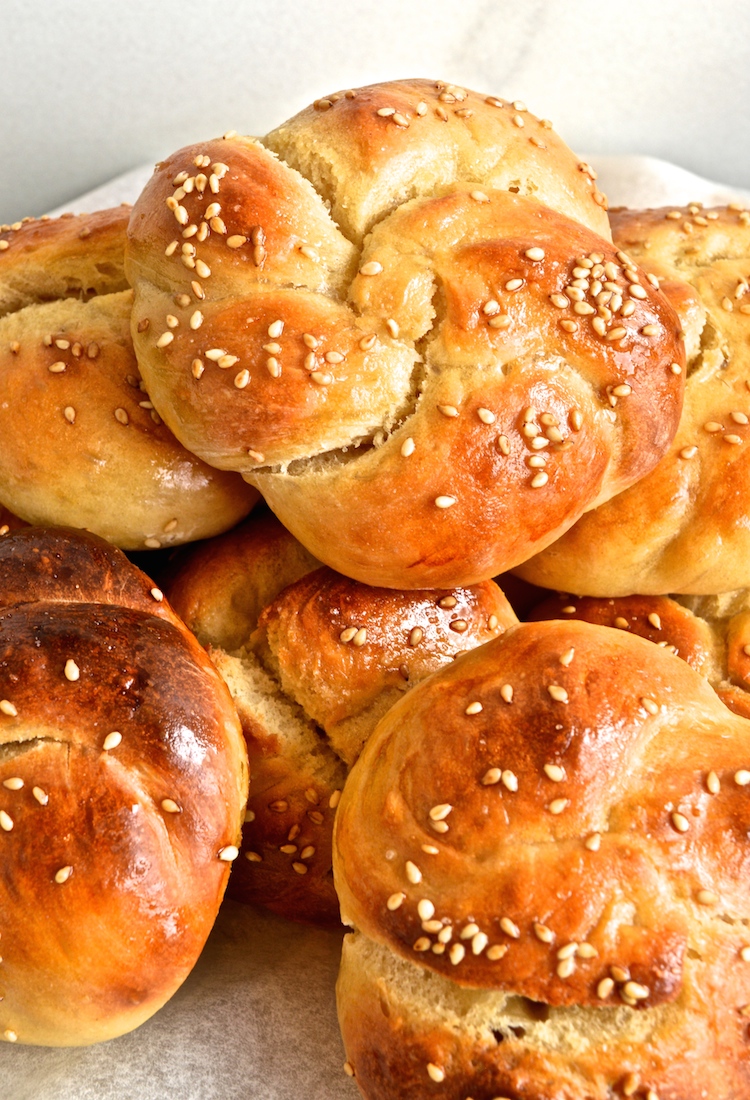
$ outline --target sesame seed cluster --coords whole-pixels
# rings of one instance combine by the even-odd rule
[[[676,427],[684,379],[679,327],[654,275],[646,276],[623,250],[613,249],[597,175],[522,105],[439,83],[408,80],[325,97],[257,143],[233,133],[178,152],[161,164],[134,209],[129,228],[128,275],[135,288],[134,341],[141,369],[158,412],[186,446],[212,465],[237,470],[259,489],[284,524],[322,561],[366,583],[402,587],[466,585],[510,567],[554,539],[586,509],[640,477],[659,459]],[[326,517],[336,513],[338,538],[330,540]],[[372,515],[379,515],[378,545],[372,540]],[[533,526],[521,521],[530,506],[538,518]]]
[[[750,479],[748,452],[750,413],[748,338],[750,331],[750,213],[737,203],[718,209],[704,209],[700,204],[649,211],[616,211],[612,219],[616,242],[659,283],[679,314],[686,340],[687,358],[684,408],[677,431],[663,458],[642,480],[578,521],[550,551],[544,551],[520,568],[525,578],[547,587],[611,598],[635,592],[652,594],[725,592],[748,587],[748,539],[745,520]]]
[[[238,854],[239,825],[247,787],[246,755],[240,727],[228,693],[199,645],[164,601],[163,592],[112,546],[88,533],[27,527],[5,535],[0,542],[0,833],[3,849],[0,1032],[7,1041],[48,1045],[79,1045],[110,1039],[139,1025],[165,1003],[195,963],[216,916],[231,864]],[[70,1013],[70,988],[78,990],[75,1014]]]

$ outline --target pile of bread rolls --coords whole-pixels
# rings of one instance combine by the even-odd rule
[[[297,920],[348,925],[337,999],[349,1073],[367,1100],[686,1100],[750,1098],[750,545],[750,374],[750,214],[739,208],[608,212],[595,172],[524,106],[440,82],[410,79],[325,96],[259,141],[231,133],[181,149],[161,162],[133,208],[0,229],[0,722],[4,748],[0,819],[9,853],[0,906],[25,932],[3,934],[5,985],[0,1020],[6,1039],[44,1043],[94,1042],[137,1025],[176,989],[206,938],[233,861],[228,893]],[[70,915],[120,937],[121,951],[71,951]],[[146,563],[159,588],[112,548],[160,550],[206,540]],[[165,935],[137,936],[146,912]],[[70,997],[85,999],[88,1016],[71,1019]],[[241,522],[261,495],[270,508]]]

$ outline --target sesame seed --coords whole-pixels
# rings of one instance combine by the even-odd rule
[[[387,899],[386,906],[389,911],[396,911],[402,904],[406,897],[405,893],[401,892],[396,892]]]
[[[566,979],[574,973],[575,969],[575,959],[571,957],[572,958],[566,958],[559,962],[556,968],[556,972],[559,978]]]
[[[69,865],[68,865],[58,869],[54,876],[54,881],[58,884],[63,884],[70,878],[73,868]]]
[[[361,339],[359,342],[359,346],[361,350],[366,351],[370,350],[375,345],[377,338],[375,334],[369,334]]]
[[[72,682],[77,681],[80,677],[80,670],[75,661],[69,658],[64,667],[64,674],[67,679]]]
[[[484,775],[481,780],[482,785],[488,786],[497,784],[500,781],[502,773],[500,768],[494,767],[488,770]]]
[[[246,388],[250,380],[250,375],[248,369],[243,369],[235,376],[233,381],[235,388],[242,389]],[[236,358],[234,357],[226,357],[229,358]],[[223,364],[219,363],[220,367]]]
[[[615,984],[612,978],[606,977],[599,982],[597,986],[597,998],[604,1000],[610,996],[614,989]]]
[[[346,1060],[343,1065],[344,1072],[348,1076],[353,1077],[355,1072],[353,1067],[351,1063]]]
[[[443,1069],[431,1062],[427,1064],[427,1073],[431,1080],[437,1083],[442,1083],[445,1078],[445,1073]]]
[[[512,792],[517,792],[518,788],[518,780],[515,774],[509,770],[503,770],[501,776],[501,780],[506,789]]]
[[[430,821],[430,824],[433,830],[439,833],[445,833],[449,831],[449,825],[444,821],[438,821],[436,822]]]
[[[734,778],[735,784],[741,787],[747,786],[750,782],[750,771],[742,769],[735,773]]]
[[[697,454],[698,450],[697,446],[693,445],[681,449],[679,453],[681,458],[686,459],[691,459]]]
[[[507,917],[502,917],[499,923],[503,932],[512,938],[516,939],[520,937],[520,930],[517,924]]]
[[[599,851],[601,844],[601,834],[597,833],[594,833],[585,839],[584,846],[588,851]]]
[[[508,704],[512,703],[513,695],[513,689],[512,685],[506,683],[500,687],[500,695],[504,702]]]
[[[588,959],[593,958],[598,956],[598,951],[594,946],[585,942],[578,945],[576,953],[577,957]]]
[[[557,959],[562,960],[573,957],[576,955],[579,946],[577,942],[571,942],[559,948],[557,952]]]
[[[682,814],[676,811],[671,814],[670,819],[675,830],[681,833],[686,833],[689,829],[689,820]]]
[[[247,237],[239,234],[233,234],[235,235],[228,236],[226,242],[227,246],[232,249],[240,249],[247,241]]]
[[[696,899],[699,904],[707,906],[713,906],[717,904],[719,900],[718,895],[706,889],[700,889],[696,895]]]
[[[225,862],[231,862],[235,860],[239,854],[237,847],[233,845],[229,845],[220,849],[218,853],[218,858]]]
[[[706,786],[710,794],[718,794],[720,790],[720,781],[718,776],[715,771],[710,771],[706,779]]]
[[[553,782],[561,782],[566,778],[566,774],[564,768],[558,765],[549,763],[544,765],[543,769],[547,777]]]
[[[403,457],[409,457],[415,452],[415,443],[413,437],[409,437],[401,444],[400,453]]]
[[[449,957],[452,964],[457,965],[464,959],[466,951],[464,945],[459,943],[454,943],[449,952]]]
[[[0,828],[4,831],[8,832],[12,830],[14,826],[13,820],[7,812],[3,810],[0,810]]]
[[[457,498],[447,495],[441,495],[436,498],[434,502],[437,507],[441,509],[448,509],[457,503]]]
[[[48,805],[49,797],[43,789],[35,785],[32,789],[32,793],[34,797],[40,805]]]
[[[508,944],[496,944],[488,947],[486,954],[487,958],[491,961],[496,961],[502,958],[507,954],[508,948]]]
[[[545,257],[545,253],[543,249],[539,247],[533,247],[526,250],[524,254],[527,258],[533,261],[542,261]]]
[[[470,197],[475,201],[481,203],[489,203],[490,201],[489,196],[481,190],[475,190],[470,193]]]
[[[504,329],[510,326],[511,321],[511,317],[505,313],[501,315],[496,315],[491,317],[488,323],[489,327],[497,329]]]
[[[458,409],[452,405],[438,405],[437,408],[442,414],[448,418],[454,418],[458,417],[459,413]]]
[[[567,704],[569,701],[568,692],[562,687],[555,684],[550,684],[547,689],[550,696],[554,701],[561,702]]]
[[[156,347],[161,349],[169,345],[174,339],[174,333],[170,331],[166,331],[156,340]]]
[[[570,799],[560,798],[552,801],[547,808],[549,812],[556,816],[562,813],[566,809],[569,804]]]
[[[7,716],[13,717],[17,716],[18,712],[16,707],[13,703],[6,699],[0,699],[0,713],[1,713]]]
[[[483,709],[482,704],[477,701],[471,703],[466,707],[465,712],[466,715],[474,715],[480,713]]]
[[[452,805],[445,803],[447,804],[439,804],[431,808],[429,812],[429,816],[432,821],[437,821],[444,820],[452,811]]]
[[[549,480],[549,475],[543,471],[534,475],[530,482],[530,486],[535,489],[543,487]]]
[[[166,798],[161,801],[161,808],[167,813],[176,814],[182,812],[180,807],[172,798]]]
[[[514,291],[520,289],[524,284],[524,279],[520,278],[513,278],[515,279],[508,280],[505,284],[505,289],[508,291]]]
[[[164,598],[163,593],[159,588],[154,587],[150,589],[150,594],[156,602],[162,602]],[[174,530],[177,526],[177,520],[170,520],[165,526],[165,530]]]
[[[629,981],[625,983],[622,991],[625,995],[635,1000],[643,1000],[649,997],[650,991],[648,987],[634,981]]]
[[[553,932],[546,926],[536,921],[533,926],[534,933],[540,941],[548,944],[553,942],[554,938]]]
[[[18,1037],[17,1033],[11,1029],[7,1029],[2,1033],[6,1041],[13,1043],[17,1041]]]
[[[631,283],[628,288],[631,297],[641,300],[645,299],[649,296],[647,292],[639,283]]]
[[[308,867],[304,863],[298,862],[292,862],[292,869],[298,874],[303,875],[308,872]]]
[[[355,633],[352,639],[352,644],[356,647],[362,647],[365,643],[367,639],[367,629],[361,626]]]
[[[493,424],[496,420],[496,415],[491,410],[481,407],[477,409],[477,414],[481,422],[488,425]]]
[[[22,778],[18,777],[12,777],[3,781],[3,786],[10,790],[18,790],[24,788],[24,782]]]
[[[108,751],[119,746],[122,740],[122,734],[116,730],[107,734],[103,742],[103,750]]]
[[[377,261],[368,261],[359,268],[359,273],[366,276],[374,276],[379,274],[383,271],[383,267],[381,263]]]
[[[426,921],[430,921],[435,912],[435,906],[430,900],[425,898],[418,901],[417,910],[418,914],[421,920]]]
[[[420,869],[411,861],[406,861],[405,868],[406,876],[410,883],[414,885],[419,884],[422,880],[422,874]]]

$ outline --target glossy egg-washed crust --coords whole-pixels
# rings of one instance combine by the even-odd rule
[[[610,244],[604,205],[588,165],[577,160],[544,123],[509,103],[423,80],[373,86],[318,102],[260,142],[232,135],[181,150],[160,164],[130,217],[127,269],[135,290],[134,343],[153,401],[181,442],[212,465],[241,471],[312,554],[337,570],[369,584],[415,589],[474,583],[526,558],[570,526],[583,512],[644,475],[664,452],[679,420],[684,361],[675,312],[653,284]],[[185,293],[190,304],[175,310],[175,295]]]
[[[29,527],[0,538],[0,821],[3,851],[0,891],[2,939],[0,1032],[7,1041],[61,1046],[93,1043],[127,1032],[152,1015],[178,988],[196,961],[215,918],[236,850],[247,787],[247,761],[241,731],[229,694],[202,649],[167,606],[160,591],[117,550],[93,536],[67,530],[49,532]]]
[[[600,596],[675,593],[713,594],[750,586],[750,536],[746,519],[750,500],[750,248],[750,214],[739,205],[708,210],[698,206],[612,213],[615,242],[648,271],[656,274],[680,313],[688,338],[688,363],[684,406],[679,428],[664,458],[643,481],[581,519],[564,537],[521,569],[522,577],[547,587]],[[689,292],[677,286],[676,279],[690,283]]]
[[[228,894],[236,899],[259,903],[289,918],[317,923],[339,924],[338,903],[332,882],[331,841],[334,813],[348,769],[381,716],[411,687],[467,650],[492,639],[517,620],[501,590],[492,582],[452,590],[402,591],[368,587],[317,565],[275,518],[261,516],[188,554],[167,591],[178,612],[196,626],[233,695],[248,746],[251,779],[247,821],[243,830],[242,857],[234,867]],[[228,639],[236,641],[237,656],[226,653]]]
[[[31,523],[84,527],[128,550],[176,544],[215,534],[237,523],[257,501],[257,493],[235,475],[213,468],[183,448],[155,411],[136,363],[130,332],[132,295],[124,275],[124,246],[129,207],[120,207],[93,214],[27,222],[0,232],[0,501]]]
[[[750,718],[750,592],[729,593],[718,600],[685,597],[688,607],[667,596],[631,596],[610,598],[578,597],[560,592],[538,604],[528,616],[530,620],[557,619],[567,620],[574,619],[627,631],[649,640],[680,657],[709,681],[727,707],[746,718]]]
[[[703,678],[674,656],[628,633],[577,622],[523,623],[420,685],[384,717],[350,775],[338,811],[334,841],[334,869],[344,920],[395,954],[470,989],[502,991],[553,1007],[576,1006],[593,1014],[623,1003],[640,1014],[680,1000],[690,952],[720,950],[724,921],[734,924],[736,967],[747,941],[750,802],[750,723],[725,708]],[[711,982],[701,993],[703,1026],[715,1036],[716,1056],[725,1042],[737,1047],[746,1030],[740,1011],[750,998],[750,971],[741,984],[744,1002],[726,1004]],[[510,1096],[608,1096],[607,1092],[524,1091],[520,1088]],[[503,1064],[503,1044],[495,1056]]]

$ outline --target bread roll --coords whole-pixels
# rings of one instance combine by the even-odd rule
[[[680,657],[709,681],[727,707],[750,719],[750,591],[741,590],[714,597],[679,597],[635,596],[614,598],[574,597],[561,592],[537,605],[528,617],[533,620],[556,618],[581,620],[630,632],[646,638]]]
[[[750,504],[750,397],[746,383],[750,361],[750,266],[750,214],[734,207],[705,210],[697,205],[685,208],[614,212],[612,219],[615,241],[639,264],[662,279],[662,287],[679,310],[687,338],[688,362],[684,409],[676,437],[655,469],[635,486],[583,517],[564,537],[520,569],[521,576],[545,587],[598,596],[677,593],[709,595],[750,587],[750,534],[746,520]]]
[[[218,533],[233,525],[247,513],[259,496],[240,477],[216,470],[184,450],[155,412],[135,361],[130,334],[131,293],[124,275],[124,247],[129,208],[122,207],[93,214],[23,224],[0,235],[0,304],[0,500],[25,520],[44,525],[69,525],[89,529],[128,550],[172,545]]]
[[[88,1044],[121,1035],[148,1019],[177,989],[195,963],[212,926],[237,848],[247,789],[247,761],[240,726],[228,692],[199,645],[171,611],[157,588],[113,547],[91,535],[29,527],[0,538],[0,823],[3,851],[0,899],[2,938],[0,1032],[6,1041],[59,1046]]]
[[[292,919],[332,925],[340,923],[331,871],[331,835],[335,809],[350,766],[380,717],[413,685],[466,650],[489,640],[517,620],[500,590],[492,581],[466,589],[406,592],[366,587],[321,567],[273,593],[293,572],[309,569],[309,558],[274,518],[251,519],[233,532],[189,555],[169,592],[190,623],[199,622],[213,661],[228,684],[241,718],[250,760],[251,785],[241,858],[234,868],[228,893],[238,900],[256,902]],[[222,648],[222,639],[241,639],[233,654]],[[258,617],[257,606],[262,596],[267,604]]]
[[[345,953],[339,988],[339,1009],[349,1066],[367,1099],[555,1096],[561,1100],[608,1100],[615,1096],[702,1098],[710,1081],[712,1100],[742,1097],[750,1092],[746,1014],[750,996],[748,910],[750,722],[726,709],[704,679],[675,656],[631,634],[579,622],[543,622],[518,625],[425,681],[386,714],[350,774],[338,809],[334,840],[334,871],[344,919],[358,930]]]
[[[604,205],[588,167],[565,148],[544,123],[510,103],[428,81],[401,81],[321,100],[261,141],[231,136],[182,149],[160,164],[130,216],[127,270],[135,288],[133,336],[141,369],[159,413],[188,448],[218,468],[238,470],[262,492],[274,512],[318,560],[366,584],[413,589],[473,584],[524,560],[565,531],[584,512],[644,476],[663,454],[676,427],[681,403],[683,354],[676,316],[663,295],[610,244]]]

